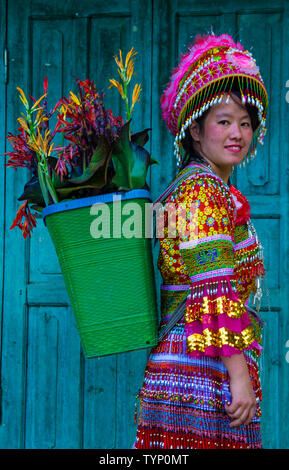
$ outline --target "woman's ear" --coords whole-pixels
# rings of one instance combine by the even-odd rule
[[[198,142],[200,141],[200,128],[199,124],[195,121],[194,120],[190,126],[189,125],[190,134],[193,140],[193,141]]]

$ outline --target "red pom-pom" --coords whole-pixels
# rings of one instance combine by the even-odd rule
[[[233,196],[237,210],[236,225],[240,225],[245,224],[249,220],[251,215],[249,202],[247,198],[239,191],[232,185],[231,184],[230,189],[230,190]]]

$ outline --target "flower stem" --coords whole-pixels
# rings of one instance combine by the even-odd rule
[[[127,116],[127,123],[130,119],[131,113],[128,100],[127,91],[127,81],[124,79],[123,78],[124,92],[126,106]],[[130,141],[131,132],[130,127],[130,123],[129,126],[129,131],[128,129],[129,135],[129,139]]]
[[[38,176],[41,189],[44,200],[46,206],[49,205],[49,196],[45,180],[44,171],[43,171],[41,163],[38,163]]]
[[[59,201],[58,197],[56,192],[52,181],[48,173],[49,172],[45,173],[46,185],[50,195],[52,197],[53,203],[58,203]]]
[[[124,91],[126,107],[127,115],[127,121],[129,121],[130,117],[130,110],[128,101],[127,90],[127,83],[124,79]]]

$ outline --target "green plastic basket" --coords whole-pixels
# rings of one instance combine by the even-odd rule
[[[71,304],[84,353],[87,358],[153,347],[157,342],[157,307],[151,244],[151,238],[147,237],[149,220],[147,216],[146,206],[151,200],[149,191],[143,190],[135,190],[122,193],[116,193],[67,201],[47,206],[43,212],[43,218],[51,236],[58,258]],[[110,232],[111,238],[98,237],[105,232]],[[115,201],[116,197],[122,199]],[[138,232],[133,232],[137,228]]]

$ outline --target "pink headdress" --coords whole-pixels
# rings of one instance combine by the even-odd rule
[[[247,102],[257,108],[258,112],[259,125],[254,134],[249,152],[247,157],[255,158],[257,141],[262,143],[266,131],[265,124],[268,105],[267,92],[255,61],[250,52],[246,51],[240,43],[235,43],[231,36],[223,34],[219,36],[211,35],[197,36],[193,44],[186,53],[182,55],[180,63],[173,71],[170,82],[161,99],[162,116],[171,132],[175,137],[175,152],[179,166],[181,162],[182,141],[186,130],[194,119],[201,116],[208,108],[221,101],[225,91],[229,95],[234,82],[238,81],[238,87],[241,93],[243,103]]]

